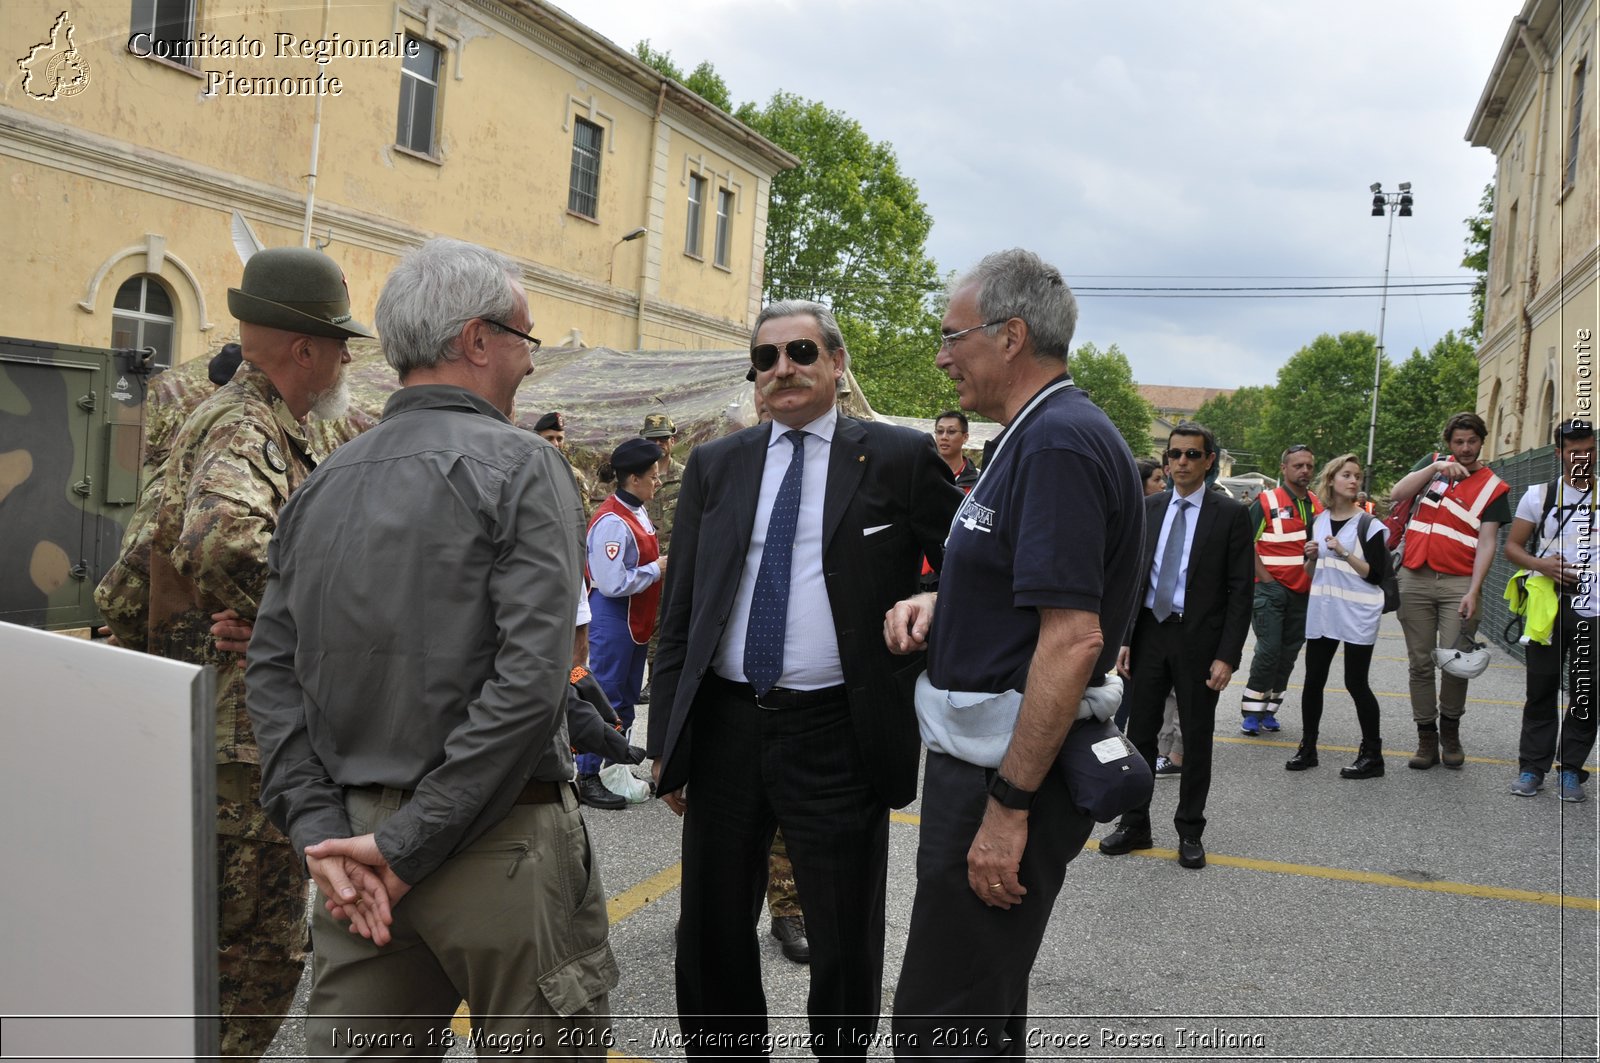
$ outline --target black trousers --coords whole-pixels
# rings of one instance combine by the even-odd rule
[[[1127,699],[1130,709],[1127,736],[1153,769],[1165,700],[1169,693],[1175,695],[1184,745],[1183,764],[1174,823],[1179,838],[1201,839],[1206,825],[1204,811],[1210,788],[1215,710],[1220,693],[1206,687],[1212,657],[1194,651],[1194,632],[1181,623],[1159,623],[1148,609],[1140,609],[1130,645],[1131,683]],[[1125,813],[1118,827],[1138,833],[1150,831],[1149,803]]]
[[[874,790],[860,754],[847,702],[802,709],[763,710],[717,686],[702,690],[694,704],[683,848],[683,867],[675,971],[680,1026],[687,1039],[687,1058],[763,1058],[771,1053],[756,931],[768,876],[768,856],[776,828],[782,826],[811,948],[810,1030],[818,1055],[863,1059],[878,1025],[882,989],[889,810]]]
[[[1548,772],[1556,753],[1559,728],[1560,768],[1578,771],[1581,782],[1589,775],[1583,766],[1596,741],[1595,667],[1597,619],[1578,616],[1571,608],[1571,596],[1563,595],[1550,647],[1531,643],[1526,648],[1526,693],[1519,752],[1520,771]],[[1566,664],[1568,683],[1568,707],[1564,715],[1557,710],[1562,662]]]
[[[1381,715],[1380,706],[1370,686],[1369,674],[1375,646],[1344,643],[1344,683],[1354,702],[1363,742],[1378,745],[1381,741]],[[1339,640],[1330,638],[1314,638],[1306,642],[1305,686],[1302,696],[1302,742],[1315,748],[1324,708],[1324,689],[1330,672],[1333,657],[1341,644]]]
[[[893,1046],[896,1058],[936,1057],[948,1060],[1026,1056],[1028,980],[1069,862],[1081,851],[1095,823],[1074,807],[1059,768],[1051,770],[1038,791],[1028,817],[1029,831],[1018,878],[1027,892],[1021,903],[1007,910],[988,907],[973,894],[967,880],[967,855],[987,805],[990,770],[932,751],[927,754],[917,864],[917,886],[904,960],[894,1001]]]

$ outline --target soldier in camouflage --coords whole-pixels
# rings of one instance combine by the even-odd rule
[[[297,247],[259,251],[246,266],[240,287],[229,291],[229,309],[239,321],[244,361],[230,382],[201,403],[174,434],[147,517],[130,525],[122,556],[97,589],[96,599],[117,641],[127,647],[217,669],[216,733],[220,999],[223,1055],[249,1059],[265,1053],[293,1000],[305,958],[305,886],[299,858],[260,808],[260,754],[245,710],[244,659],[212,637],[214,618],[235,614],[246,628],[255,617],[267,577],[267,550],[281,507],[314,467],[304,425],[307,414],[336,417],[347,398],[344,380],[348,338],[371,334],[351,318],[347,290],[340,268],[322,253]]]
[[[557,448],[566,459],[572,471],[584,509],[586,521],[592,515],[595,504],[595,488],[586,474],[572,460],[566,441],[566,417],[559,411],[549,411],[540,417],[533,430]]]

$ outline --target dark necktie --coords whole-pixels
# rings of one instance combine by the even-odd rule
[[[1190,504],[1187,500],[1179,498],[1172,503],[1176,510],[1161,559],[1152,611],[1159,621],[1164,621],[1173,613],[1173,603],[1183,556],[1186,531],[1186,510]]]
[[[793,446],[791,459],[775,498],[769,520],[746,633],[744,657],[744,675],[758,695],[763,695],[777,684],[783,670],[784,646],[793,546],[800,508],[805,432],[792,429],[783,435]]]

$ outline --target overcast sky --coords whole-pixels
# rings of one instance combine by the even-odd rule
[[[764,100],[780,89],[818,100],[857,119],[873,139],[889,141],[935,219],[927,248],[942,271],[966,268],[990,250],[1025,245],[1061,268],[1075,289],[1097,286],[1381,284],[1387,220],[1371,217],[1369,184],[1413,182],[1416,215],[1395,220],[1391,285],[1460,279],[1465,225],[1494,169],[1490,151],[1466,144],[1465,132],[1507,29],[1522,7],[1518,0],[1415,0],[1409,3],[1214,0],[1111,3],[1052,0],[804,0],[558,0],[564,10],[627,50],[647,38],[687,72],[705,58],[725,77],[735,101]],[[1121,346],[1141,383],[1228,387],[1271,383],[1283,361],[1322,332],[1379,331],[1379,298],[1109,298],[1082,291],[1078,342]],[[1384,346],[1396,361],[1466,323],[1467,298],[1390,293]]]

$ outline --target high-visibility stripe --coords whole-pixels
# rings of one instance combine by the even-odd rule
[[[1261,560],[1264,565],[1282,567],[1304,567],[1304,557],[1282,557],[1266,555],[1262,555]]]
[[[1303,531],[1285,533],[1271,532],[1265,532],[1259,537],[1258,542],[1287,543],[1304,543],[1305,535]]]
[[[1338,599],[1366,605],[1381,605],[1383,601],[1383,593],[1380,587],[1369,591],[1361,591],[1313,582],[1310,593],[1314,597],[1319,596]]]
[[[1441,501],[1441,507],[1448,510],[1457,517],[1471,529],[1476,530],[1481,526],[1481,518],[1449,497]]]

